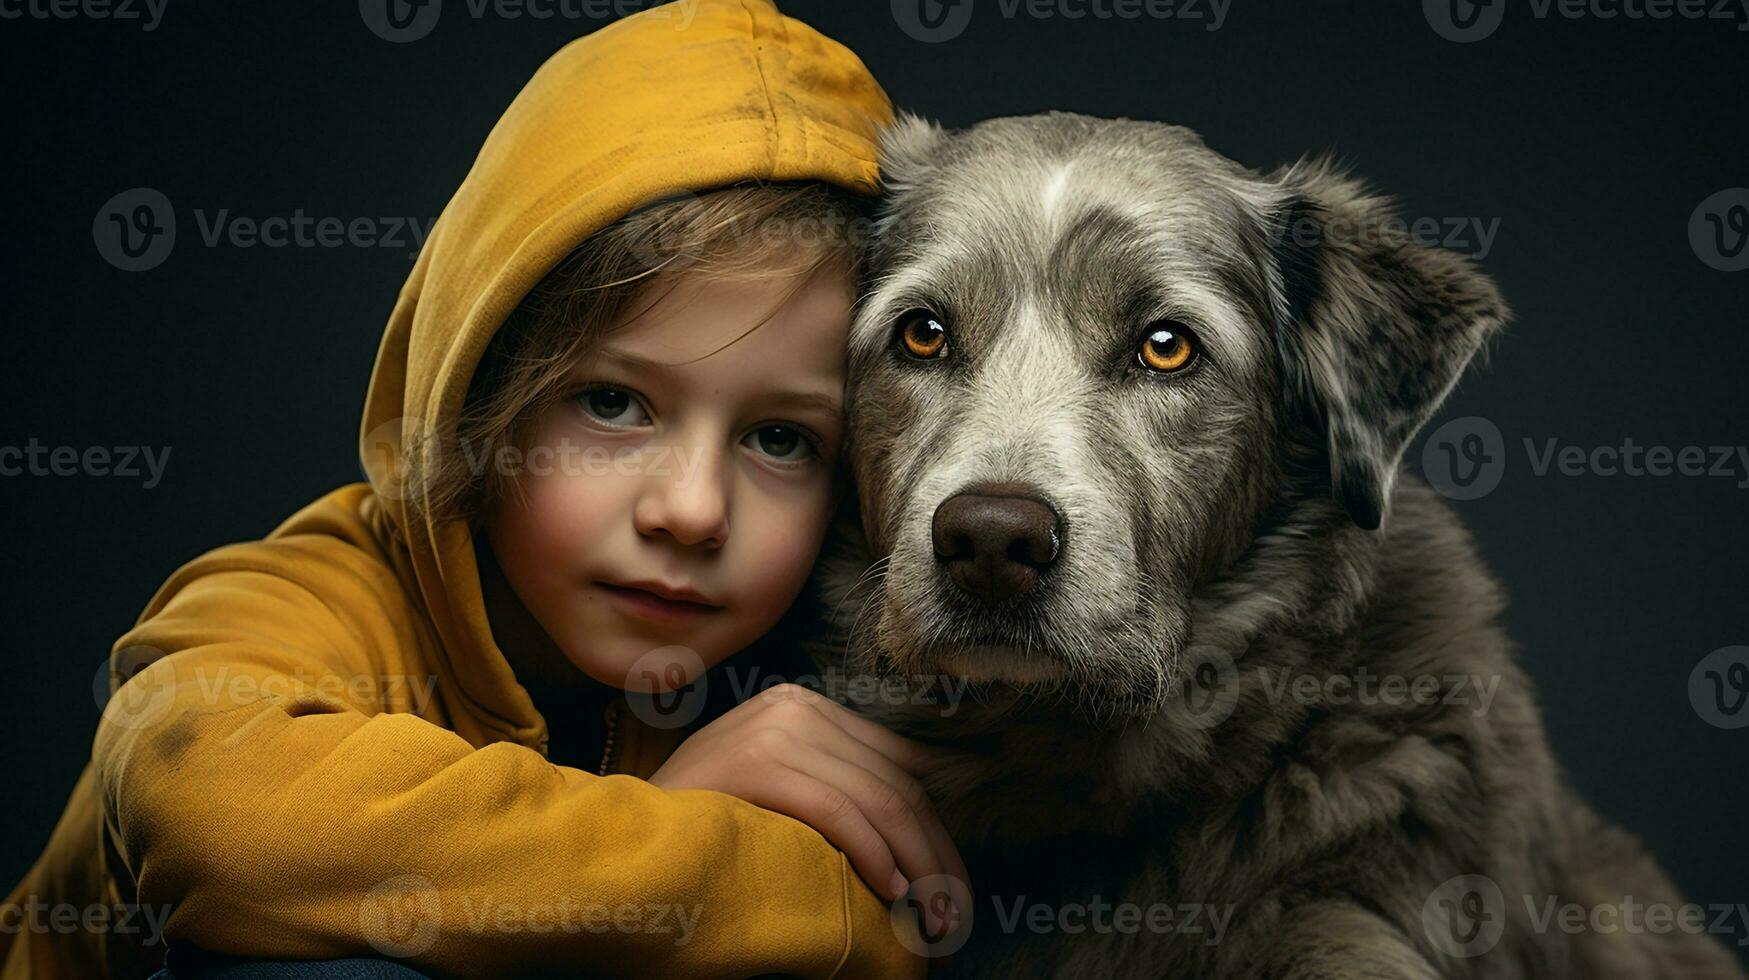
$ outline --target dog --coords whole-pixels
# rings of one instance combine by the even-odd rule
[[[1451,507],[1401,465],[1405,448],[1510,315],[1495,285],[1465,257],[1412,241],[1386,201],[1323,159],[1255,172],[1212,151],[1190,130],[1158,123],[1049,112],[949,130],[904,113],[882,140],[883,189],[850,342],[849,445],[856,495],[822,562],[815,586],[834,626],[812,653],[823,667],[897,677],[950,677],[970,693],[958,706],[876,702],[858,708],[949,756],[923,783],[967,861],[973,881],[945,883],[962,915],[951,935],[910,937],[961,977],[1378,978],[1744,978],[1744,971],[1713,937],[1685,927],[1611,929],[1595,909],[1684,907],[1681,896],[1636,838],[1601,819],[1567,786],[1547,744],[1531,686],[1499,621],[1504,596]]]

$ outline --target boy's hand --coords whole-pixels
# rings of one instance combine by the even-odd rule
[[[732,709],[685,740],[648,781],[666,789],[695,788],[723,792],[807,823],[843,851],[873,890],[893,901],[905,894],[909,882],[931,875],[952,875],[971,887],[964,863],[915,777],[934,764],[929,748],[905,738],[803,686],[778,684]],[[951,928],[967,910],[955,910],[948,922],[928,922],[931,932]]]

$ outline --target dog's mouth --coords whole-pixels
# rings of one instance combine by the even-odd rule
[[[941,673],[976,684],[997,684],[1021,687],[1045,686],[1061,682],[1066,677],[1062,661],[1048,652],[1008,642],[993,639],[987,641],[939,647],[929,652]]]

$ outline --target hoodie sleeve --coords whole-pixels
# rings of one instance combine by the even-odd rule
[[[262,542],[213,553],[179,571],[117,648],[117,662],[142,656],[150,662],[111,696],[93,747],[109,838],[131,873],[142,906],[173,906],[165,937],[233,955],[295,959],[389,956],[436,975],[496,977],[556,969],[591,975],[870,977],[922,976],[925,963],[904,950],[888,922],[888,907],[861,882],[842,855],[806,824],[720,793],[663,790],[629,775],[601,777],[552,764],[531,748],[504,741],[481,748],[418,714],[434,687],[382,652],[406,641],[374,583],[316,590],[285,575],[289,562],[270,559],[299,545]]]

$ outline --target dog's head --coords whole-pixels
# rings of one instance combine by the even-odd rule
[[[1105,712],[1146,713],[1169,697],[1179,655],[1194,633],[1193,599],[1244,556],[1259,536],[1293,526],[1364,535],[1388,519],[1393,482],[1405,447],[1506,312],[1492,284],[1459,256],[1410,242],[1383,202],[1318,162],[1260,175],[1212,152],[1190,131],[1160,124],[1059,114],[1001,119],[953,132],[904,116],[883,143],[884,204],[851,343],[851,440],[866,544],[877,564],[852,643],[888,671],[949,674],[1020,693],[1052,692]]]

